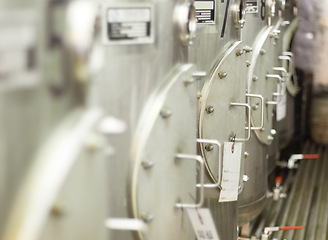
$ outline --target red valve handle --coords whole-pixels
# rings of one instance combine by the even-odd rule
[[[320,157],[320,155],[318,154],[303,154],[303,159],[319,159]]]
[[[282,182],[282,177],[280,176],[278,176],[275,178],[275,182],[281,184]]]
[[[280,230],[291,230],[304,229],[304,226],[286,226],[282,227],[279,227]]]

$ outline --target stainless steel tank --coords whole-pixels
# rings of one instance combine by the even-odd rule
[[[33,158],[39,146],[68,111],[79,103],[78,91],[73,79],[70,75],[71,71],[67,68],[69,64],[65,59],[64,48],[63,44],[53,44],[52,40],[54,35],[62,33],[54,31],[53,10],[49,1],[1,1],[1,16],[0,20],[2,35],[0,46],[2,59],[0,95],[1,101],[1,130],[0,142],[2,147],[0,159],[1,171],[1,182],[0,191],[3,196],[0,201],[1,214],[0,221],[0,233],[3,233],[3,229],[10,210],[25,176],[30,167]]]

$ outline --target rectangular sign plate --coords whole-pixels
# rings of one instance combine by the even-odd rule
[[[103,13],[104,17],[103,28],[103,44],[145,44],[154,42],[153,31],[153,15],[152,6],[148,5],[132,5],[130,6],[105,6]]]
[[[213,0],[195,0],[194,4],[196,9],[196,13],[197,23],[204,24],[215,24],[215,1]]]
[[[258,0],[246,0],[246,13],[258,13]]]

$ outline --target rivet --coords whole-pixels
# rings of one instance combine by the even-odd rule
[[[250,61],[246,61],[246,67],[250,67],[251,66],[251,62]]]
[[[252,80],[255,81],[259,80],[258,79],[258,77],[257,76],[253,76]]]
[[[244,157],[247,158],[248,158],[249,154],[249,153],[245,151],[244,153]]]
[[[267,52],[263,49],[261,49],[260,52],[261,55],[265,55],[266,53]]]

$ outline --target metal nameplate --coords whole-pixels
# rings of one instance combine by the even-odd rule
[[[103,44],[146,44],[154,42],[153,29],[153,7],[150,5],[130,5],[125,6],[104,6],[103,15]]]
[[[202,24],[215,24],[215,0],[195,0],[194,4],[196,9],[196,13],[197,23]]]
[[[258,0],[246,0],[246,13],[258,13]]]

